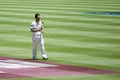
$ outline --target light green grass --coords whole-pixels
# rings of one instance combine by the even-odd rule
[[[30,25],[34,18],[34,14],[36,13],[40,13],[41,17],[45,24],[44,27],[44,36],[46,51],[49,57],[49,58],[50,59],[45,62],[50,62],[57,63],[73,65],[78,66],[82,66],[100,69],[113,70],[120,71],[120,21],[120,16],[109,15],[89,14],[83,14],[83,12],[97,12],[95,11],[102,12],[119,12],[120,8],[120,1],[118,0],[0,0],[0,56],[5,56],[21,58],[26,59],[31,59],[32,55],[31,50],[31,44],[32,46],[31,39]],[[120,78],[119,74],[115,74],[111,75],[82,75],[78,76],[52,77],[46,77],[32,78],[10,79],[6,79],[9,80],[63,80],[97,80],[119,80]],[[38,46],[38,57],[41,62],[41,55]],[[4,80],[5,79],[0,79],[0,80]]]

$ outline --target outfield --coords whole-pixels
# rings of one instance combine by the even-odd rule
[[[41,17],[44,22],[44,36],[46,51],[49,57],[49,60],[45,61],[46,62],[50,62],[78,66],[94,68],[99,69],[111,70],[120,71],[120,15],[94,14],[87,14],[83,12],[119,12],[120,8],[120,1],[118,0],[0,0],[0,52],[0,56],[6,56],[24,59],[31,59],[32,54],[31,51],[31,33],[29,28],[31,23],[34,19],[34,14],[36,13],[40,13]],[[120,78],[120,74],[110,74],[102,75],[104,74],[95,75],[90,74],[90,75],[71,76],[55,77],[41,77],[31,78],[9,79],[0,79],[1,80],[97,80],[119,80]],[[40,61],[45,62],[41,60],[41,55],[39,49],[38,51],[39,61]]]

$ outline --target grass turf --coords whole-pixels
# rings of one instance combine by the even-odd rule
[[[43,0],[36,0],[32,1],[24,0],[11,0],[7,1],[3,0],[0,0],[0,34],[0,55],[3,56],[8,56],[20,58],[26,58],[30,59],[32,55],[31,52],[31,33],[29,29],[30,28],[30,24],[34,19],[34,14],[36,13],[40,13],[42,19],[45,23],[44,27],[44,37],[46,49],[46,51],[50,59],[46,62],[52,62],[72,65],[79,66],[91,67],[101,69],[116,70],[120,70],[120,36],[120,16],[111,15],[93,14],[84,14],[81,12],[119,12],[120,8],[120,2],[117,0],[100,0],[102,1],[96,0]],[[57,80],[62,80],[60,79],[69,80],[77,80],[81,79],[86,80],[93,80],[97,79],[102,80],[117,80],[120,78],[118,73],[113,75],[94,75],[74,76],[70,77],[68,76],[64,77],[34,78],[22,78],[21,80],[28,80],[26,79],[33,80]],[[39,49],[38,51],[38,55],[40,60],[41,56]],[[16,80],[20,80],[21,79],[14,79]],[[7,79],[10,80],[12,79]]]

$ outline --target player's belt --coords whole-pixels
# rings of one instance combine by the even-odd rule
[[[43,31],[41,30],[37,30],[37,32],[39,31]]]
[[[32,31],[35,32],[39,32],[43,30],[38,30],[36,31]]]

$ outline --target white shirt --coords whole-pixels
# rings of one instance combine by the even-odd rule
[[[43,25],[42,21],[39,21],[38,25],[35,20],[32,22],[30,29],[31,28],[32,29],[41,30],[42,27],[43,29]],[[38,32],[33,32],[33,34],[41,34],[41,31],[36,31]]]

